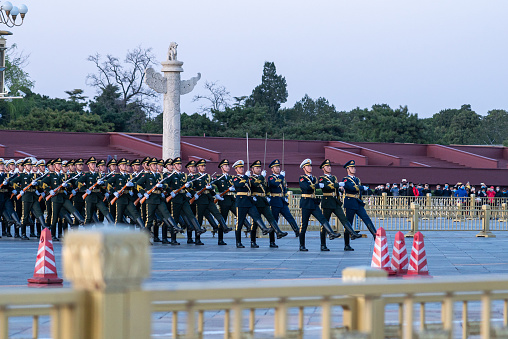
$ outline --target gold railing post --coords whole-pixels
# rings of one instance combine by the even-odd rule
[[[475,218],[476,209],[475,206],[476,201],[475,200],[476,196],[475,194],[471,194],[470,197],[470,216],[469,216],[471,219]]]
[[[379,219],[385,219],[387,214],[387,193],[385,192],[382,193],[381,206],[381,218]]]
[[[480,327],[481,334],[481,338],[484,339],[488,339],[490,338],[491,326],[490,321],[491,323],[491,297],[490,299],[491,294],[489,291],[485,291],[482,296],[481,299],[482,308],[481,317],[481,329]]]
[[[405,237],[414,237],[414,235],[418,232],[419,214],[419,206],[415,203],[411,203],[411,229],[407,234],[406,232]]]
[[[457,206],[455,219],[452,221],[457,222],[461,222],[462,218],[463,208],[463,204],[461,202],[457,202],[456,205]]]
[[[501,209],[499,222],[506,222],[507,220],[507,205],[506,203],[502,203],[501,205]]]
[[[151,301],[149,292],[141,291],[141,282],[150,275],[150,254],[148,249],[149,241],[147,234],[123,229],[104,228],[99,230],[70,232],[66,236],[63,249],[63,269],[65,278],[71,281],[74,289],[86,291],[84,312],[78,322],[84,325],[81,329],[84,339],[122,339],[149,338],[151,333]]]
[[[483,205],[482,207],[483,213],[481,222],[482,224],[482,230],[475,236],[478,237],[497,237],[491,232],[490,231],[490,224],[491,210],[490,205]]]
[[[425,209],[424,214],[424,218],[422,219],[429,219],[432,211],[432,202],[431,193],[427,193],[426,196]]]

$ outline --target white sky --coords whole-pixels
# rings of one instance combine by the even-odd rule
[[[466,103],[483,116],[490,109],[508,109],[508,70],[506,66],[508,21],[508,0],[330,0],[326,1],[274,0],[159,1],[105,0],[72,1],[50,0],[10,0],[15,6],[25,2],[29,10],[23,26],[8,29],[15,34],[8,38],[8,44],[17,42],[19,49],[31,54],[27,70],[36,83],[35,91],[53,97],[66,98],[65,90],[83,88],[90,97],[97,94],[85,84],[87,74],[94,71],[94,65],[85,59],[95,52],[123,57],[127,50],[138,46],[151,47],[160,60],[164,60],[170,41],[179,43],[178,59],[184,61],[183,80],[202,72],[202,79],[193,92],[182,97],[182,112],[193,113],[198,105],[190,102],[196,93],[204,93],[204,81],[218,81],[230,91],[232,96],[248,95],[261,81],[262,68],[265,61],[274,61],[278,72],[287,79],[289,96],[286,106],[291,106],[307,93],[313,98],[325,97],[340,110],[350,110],[358,106],[362,108],[385,102],[394,108],[407,104],[411,112],[426,118],[442,109],[457,108]]]

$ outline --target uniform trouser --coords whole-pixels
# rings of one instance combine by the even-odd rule
[[[281,207],[277,207],[271,206],[272,215],[273,215],[277,223],[278,223],[279,219],[279,215],[281,215],[287,220],[291,227],[292,227],[293,231],[298,232],[298,229],[296,221],[292,215],[289,209],[288,205],[284,205]]]
[[[79,202],[75,200],[73,203],[73,205],[80,214],[83,215],[85,214],[85,203],[80,201]],[[79,222],[76,218],[74,221],[73,227],[77,227],[79,226]]]
[[[76,208],[73,205],[68,199],[64,199],[63,203],[51,202],[52,209],[51,220],[51,228],[55,227],[62,212],[64,214],[67,212],[74,215],[78,212]]]
[[[30,216],[30,212],[32,212],[36,218],[42,217],[44,215],[43,214],[38,201],[36,200],[37,201],[30,202],[22,201],[22,218],[21,216],[22,224],[22,228],[21,230],[23,235],[26,235],[26,226],[30,224],[29,220]]]
[[[339,220],[344,227],[344,242],[345,246],[349,245],[350,243],[350,233],[348,229],[349,228],[352,230],[351,224],[344,213],[343,209],[339,206],[338,205],[335,209],[325,208],[323,208],[323,213],[324,217],[329,221],[332,214],[332,213],[336,215]],[[321,243],[322,245],[326,244],[326,232],[321,227]]]
[[[241,232],[242,226],[246,220],[247,215],[249,215],[255,220],[261,220],[261,217],[255,205],[250,207],[237,207],[237,222],[235,226],[235,235],[237,243],[241,243]],[[253,222],[251,229],[251,241],[256,242],[256,233],[258,225]]]
[[[90,196],[86,196],[88,197],[85,200],[85,225],[88,224],[92,223],[93,213],[94,215],[98,209],[103,215],[104,216],[109,214],[109,211],[102,199],[99,199],[97,203],[91,202]]]
[[[146,211],[147,219],[145,225],[145,227],[149,230],[154,221],[156,221],[156,213],[165,220],[171,218],[169,211],[165,203],[154,204],[147,202],[146,206]],[[167,240],[167,226],[165,221],[162,228],[162,238]],[[154,237],[158,237],[158,234],[154,233]]]
[[[146,204],[147,206],[146,200],[144,203],[140,204],[140,209],[141,217],[145,223],[146,225],[147,215],[147,209]]]
[[[234,200],[232,204],[221,204],[221,202],[219,202],[219,209],[222,216],[225,221],[227,221],[227,220],[230,210],[233,215],[237,217],[237,211],[235,207]],[[248,220],[246,219],[245,218],[244,225],[248,233],[251,229],[251,226]]]
[[[305,237],[306,231],[308,227],[308,222],[310,218],[311,215],[315,217],[321,225],[320,232],[326,232],[323,225],[329,221],[324,217],[324,216],[320,209],[317,207],[314,209],[308,209],[302,208],[302,225],[301,225],[299,238],[300,242],[300,246],[305,247]]]
[[[134,205],[130,200],[127,204],[120,204],[117,202],[113,205],[115,206],[116,212],[115,218],[116,224],[125,222],[123,220],[124,215],[126,214],[133,220],[135,220],[140,217],[140,215],[138,211]]]
[[[199,225],[202,226],[203,219],[205,216],[213,228],[213,225],[217,226],[214,220],[210,220],[213,216],[217,221],[217,223],[225,225],[225,222],[221,214],[214,203],[210,202],[209,204],[201,204],[197,205],[197,213],[198,217],[197,217]],[[223,227],[219,226],[217,231],[219,240],[223,240]],[[196,235],[196,238],[199,239],[199,235]]]
[[[195,214],[192,210],[192,209],[188,201],[184,201],[183,203],[174,203],[174,201],[172,206],[173,213],[173,217],[175,220],[179,220],[181,214],[184,214],[189,220],[192,226],[192,219],[194,219],[196,224],[198,224]],[[192,227],[191,228],[187,228],[187,237],[190,238],[192,237]],[[176,240],[176,234],[175,234],[173,235],[172,236],[172,240]]]
[[[13,214],[15,213],[14,208],[12,201],[6,194],[4,199],[0,200],[0,215],[3,215],[4,219],[4,222],[2,222],[2,233],[10,233],[9,229],[10,229],[9,223],[10,224],[16,222],[13,218]]]
[[[358,215],[363,222],[364,222],[368,229],[375,238],[376,230],[376,229],[374,225],[363,206],[361,206],[357,209],[346,208],[346,216],[351,225],[353,225],[354,217],[356,215]]]
[[[273,215],[272,214],[271,209],[269,205],[265,205],[264,207],[259,207],[255,206],[260,215],[264,216],[269,224],[276,229],[278,229],[278,226],[276,221]],[[271,232],[270,234],[269,232],[269,239],[270,243],[275,243],[275,232]],[[254,224],[258,222],[253,222]],[[277,225],[276,227],[273,226]]]

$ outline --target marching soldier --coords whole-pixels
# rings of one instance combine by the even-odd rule
[[[10,197],[12,193],[12,189],[10,187],[10,180],[13,178],[10,172],[6,171],[6,167],[4,163],[4,159],[0,159],[0,215],[4,217],[5,229],[3,226],[2,232],[2,236],[12,237],[10,230],[10,226],[14,225],[15,234],[21,225],[21,222],[18,216],[14,210],[14,206],[12,201]]]
[[[41,184],[40,179],[42,179],[32,172],[32,163],[30,158],[26,158],[22,163],[25,171],[18,173],[20,174],[10,181],[14,188],[13,193],[15,195],[19,193],[21,195],[22,207],[22,215],[21,240],[30,240],[26,235],[26,229],[30,222],[29,223],[30,212],[33,213],[42,227],[46,229],[46,225],[42,211],[38,202],[39,195],[42,195],[38,191],[39,185]]]
[[[198,176],[197,177],[196,161],[194,160],[190,160],[185,166],[188,172],[187,177],[187,181],[191,181],[197,178]],[[187,230],[187,243],[190,244],[195,244],[195,240],[192,239],[192,228],[188,229]],[[197,207],[196,202],[190,203],[191,198],[187,200],[189,200],[189,204],[192,212],[195,217],[197,214]],[[192,196],[194,196],[195,192],[192,187],[187,190],[191,195]],[[197,241],[199,237],[197,233],[196,236],[196,241]]]
[[[300,168],[304,170],[304,175],[300,176],[299,183],[302,193],[300,201],[300,207],[302,210],[302,225],[300,231],[300,251],[309,251],[305,246],[305,236],[310,216],[312,215],[321,223],[321,234],[326,231],[329,235],[330,240],[340,237],[341,235],[333,231],[327,219],[323,215],[319,207],[320,201],[316,198],[315,191],[317,185],[318,187],[318,182],[316,177],[312,176],[312,163],[310,159],[306,159],[301,163]],[[324,184],[319,184],[320,189],[324,187]]]
[[[69,199],[67,189],[70,185],[66,182],[68,178],[66,174],[60,172],[62,168],[62,160],[59,158],[54,161],[55,172],[51,172],[42,179],[42,187],[45,191],[46,195],[50,197],[49,202],[52,206],[51,223],[51,230],[53,241],[59,241],[56,235],[56,226],[61,214],[71,225],[74,221],[70,218],[69,213],[73,214],[80,224],[84,224],[85,220],[73,205]]]
[[[92,155],[85,163],[88,167],[90,171],[80,176],[77,182],[80,190],[85,192],[86,196],[84,199],[85,203],[85,225],[91,224],[93,220],[93,216],[98,209],[102,213],[110,224],[114,224],[115,221],[103,201],[102,189],[103,189],[105,183],[103,179],[106,179],[96,171],[97,160]]]
[[[148,231],[156,220],[156,211],[164,223],[162,229],[162,244],[168,244],[167,235],[169,229],[172,235],[177,233],[175,232],[184,232],[176,224],[169,212],[166,205],[164,192],[167,186],[156,172],[157,170],[157,158],[152,158],[149,162],[151,173],[143,173],[136,183],[139,194],[143,196],[146,200],[147,212],[147,218],[145,226]],[[160,242],[158,235],[158,227],[157,223],[154,227],[154,242]],[[150,194],[148,193],[151,189],[155,188]]]
[[[359,178],[355,176],[356,172],[355,160],[349,160],[344,166],[347,172],[347,176],[343,178],[345,194],[344,203],[344,207],[346,211],[346,216],[350,224],[353,225],[354,216],[358,215],[366,225],[368,229],[375,239],[376,235],[376,229],[370,218],[367,214],[364,207],[365,204],[362,200],[362,192],[369,188],[365,186],[362,186]]]
[[[128,162],[124,157],[117,162],[120,172],[120,173],[114,175],[107,180],[107,187],[110,193],[110,196],[114,196],[116,198],[116,202],[111,206],[115,206],[116,214],[116,219],[115,217],[116,224],[123,223],[124,214],[127,213],[130,218],[136,223],[136,225],[142,229],[144,228],[144,224],[138,211],[133,203],[133,199],[135,196],[133,190],[134,185],[133,181],[137,180],[136,176],[131,177],[131,175],[126,172]]]
[[[251,248],[259,248],[256,242],[256,233],[258,225],[261,229],[263,234],[273,233],[275,230],[272,228],[268,229],[265,225],[258,212],[254,203],[256,199],[252,196],[251,183],[254,180],[244,173],[244,164],[243,160],[238,160],[232,165],[237,174],[234,178],[233,181],[234,186],[229,190],[236,191],[236,200],[235,205],[237,209],[237,221],[235,230],[236,244],[236,248],[246,248],[241,242],[241,229],[248,214],[251,216],[253,220],[251,231]]]
[[[262,164],[260,160],[256,160],[251,165],[252,173],[251,188],[251,192],[253,196],[254,204],[256,207],[259,214],[264,216],[270,225],[275,231],[269,234],[270,242],[269,246],[272,248],[278,248],[275,242],[275,232],[278,239],[279,239],[288,235],[288,232],[282,232],[272,214],[270,207],[270,197],[267,197],[267,186],[265,178],[266,172],[261,169]]]
[[[197,205],[198,221],[201,227],[203,221],[203,217],[206,217],[210,224],[218,233],[218,245],[227,245],[223,240],[223,234],[233,230],[227,226],[225,221],[214,202],[214,199],[222,200],[224,199],[217,194],[216,195],[212,183],[212,177],[208,174],[205,173],[206,169],[206,159],[201,159],[196,164],[199,174],[198,179],[194,183],[194,190],[197,192],[194,197]],[[196,238],[196,242],[200,241],[197,234]],[[204,190],[199,196],[198,194],[203,188]],[[215,219],[219,223],[219,227],[215,221]]]
[[[339,197],[338,188],[344,186],[344,182],[338,181],[335,176],[331,175],[331,163],[329,159],[326,159],[320,166],[324,173],[324,175],[319,178],[319,183],[324,185],[322,188],[323,194],[323,198],[321,202],[321,207],[325,218],[329,221],[332,213],[340,220],[345,229],[344,236],[345,251],[351,251],[355,250],[350,246],[350,236],[353,240],[362,237],[356,233],[347,219],[342,209],[342,203]],[[326,233],[321,231],[321,251],[330,251],[326,246]]]
[[[78,182],[79,178],[83,175],[84,160],[81,158],[79,158],[74,161],[75,172],[71,170],[70,177],[77,177],[71,181],[71,185],[72,189],[71,194],[71,201],[78,212],[83,216],[85,213],[85,203],[83,198],[84,192],[78,189]],[[76,228],[79,226],[79,222],[76,218],[72,227]]]
[[[189,236],[191,241],[192,239],[190,234],[193,228],[197,235],[207,232],[205,228],[201,228],[190,206],[189,201],[192,196],[190,192],[193,183],[190,180],[187,174],[181,172],[182,168],[182,162],[180,157],[176,157],[172,162],[174,170],[174,173],[168,181],[168,189],[171,190],[171,199],[173,216],[175,220],[179,220],[181,215],[184,214],[192,228],[188,227],[187,230],[188,243],[194,243],[189,241]],[[172,245],[180,245],[176,240],[176,234],[172,236]]]
[[[273,216],[278,224],[280,214],[287,220],[294,232],[297,238],[299,234],[298,226],[289,209],[289,203],[287,195],[288,193],[287,184],[285,180],[285,172],[281,171],[281,161],[277,159],[270,163],[269,167],[272,171],[272,173],[268,178],[268,189],[270,192],[270,204]]]

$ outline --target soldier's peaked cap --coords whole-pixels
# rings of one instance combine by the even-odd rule
[[[233,168],[242,167],[244,167],[244,161],[242,160],[238,160],[233,164]]]
[[[184,166],[187,168],[192,166],[196,166],[196,162],[197,161],[191,160]]]
[[[108,167],[112,165],[117,165],[117,160],[113,158],[114,159],[109,160],[107,163],[107,165]]]
[[[102,159],[98,161],[97,164],[99,166],[104,166],[106,165],[106,161]]]
[[[70,166],[75,164],[75,160],[74,159],[70,159],[72,160],[69,160],[67,164]]]
[[[308,165],[312,165],[312,163],[311,159],[307,159],[309,158],[305,159],[300,165],[300,168],[304,169],[303,168]]]
[[[178,158],[173,159],[172,163],[173,165],[178,164],[182,164],[182,161],[180,157],[176,157]]]
[[[148,165],[156,164],[158,163],[158,159],[154,157],[155,158],[151,158],[148,162]]]
[[[196,164],[196,166],[199,166],[206,165],[206,160],[204,159],[200,159]]]
[[[321,163],[320,168],[321,169],[325,166],[331,166],[331,163],[329,159],[326,159]]]
[[[120,165],[129,164],[129,161],[125,158],[121,158],[118,162],[117,164]]]
[[[86,160],[85,164],[87,164],[87,165],[91,163],[97,163],[97,159],[95,157],[91,156],[90,158]]]
[[[74,161],[75,166],[76,165],[82,165],[84,164],[84,160],[81,158],[80,158]]]
[[[69,165],[69,161],[65,160],[62,161],[62,166],[65,167],[67,167]]]
[[[218,168],[220,168],[224,165],[229,165],[229,161],[226,159],[224,159],[219,163]]]
[[[164,166],[172,165],[172,161],[174,161],[170,158],[166,160]]]
[[[269,169],[270,168],[277,166],[280,166],[281,164],[281,163],[279,159],[277,159],[273,160],[269,165]]]
[[[23,166],[27,165],[31,165],[32,163],[31,159],[30,158],[26,158],[22,163]]]
[[[262,165],[261,161],[259,160],[257,160],[253,162],[250,166],[251,167],[261,167]]]
[[[163,166],[165,165],[165,161],[163,159],[159,159],[157,163],[158,165]]]
[[[143,164],[148,163],[151,159],[152,158],[148,156],[144,158],[143,158],[141,162],[141,164]]]
[[[346,168],[351,167],[355,167],[356,165],[355,166],[355,161],[353,160],[348,161],[347,163],[345,163],[343,167]]]
[[[62,164],[62,159],[60,158],[56,158],[55,160],[54,158],[53,164]]]
[[[0,164],[5,164],[5,162],[3,158],[0,158]]]
[[[131,161],[130,164],[131,166],[136,165],[141,165],[141,161],[139,159],[135,159]]]

